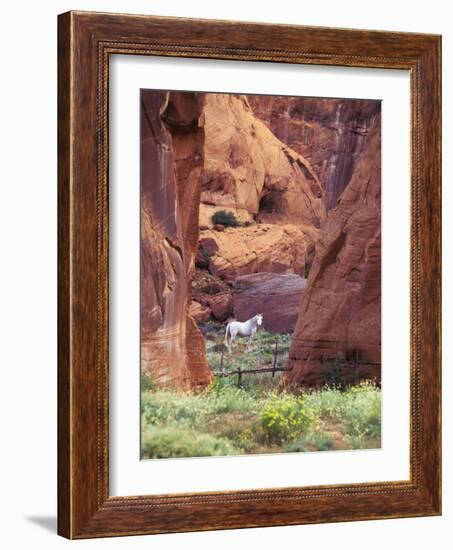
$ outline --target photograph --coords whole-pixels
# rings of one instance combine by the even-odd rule
[[[104,550],[231,550],[305,547],[316,550],[386,550],[401,541],[411,550],[450,550],[453,530],[453,420],[453,374],[453,340],[448,333],[453,317],[453,249],[447,241],[453,234],[453,163],[442,147],[453,140],[453,69],[453,29],[448,2],[359,4],[352,0],[255,2],[51,0],[19,2],[3,4],[1,114],[2,148],[1,280],[2,362],[2,547],[8,550]]]
[[[140,89],[140,279],[141,429],[140,456],[142,460],[215,456],[380,449],[381,443],[381,99],[337,98]]]

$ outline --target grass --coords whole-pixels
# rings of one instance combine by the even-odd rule
[[[237,386],[237,376],[216,377],[209,387],[198,393],[188,393],[157,389],[150,378],[143,374],[141,382],[142,458],[167,458],[205,456],[379,448],[381,435],[381,389],[370,381],[346,388],[333,384],[320,390],[297,394],[279,391],[279,372],[274,377],[269,373],[242,376],[241,387]],[[239,339],[234,343],[232,354],[224,352],[223,367],[225,371],[269,367],[273,365],[276,341],[278,346],[277,366],[285,366],[291,340],[291,334],[274,334],[261,329],[255,334],[249,349],[244,340]],[[205,338],[208,362],[212,371],[220,371],[225,326],[208,321],[200,326]]]
[[[276,334],[260,329],[254,336],[248,349],[246,343],[247,339],[237,338],[233,344],[231,353],[224,351],[223,362],[223,368],[227,371],[241,370],[270,367],[273,365],[275,348],[277,342],[277,366],[284,366],[287,358],[291,341],[291,334]],[[206,350],[208,363],[212,371],[220,371],[222,351],[224,347],[225,326],[215,322],[210,321],[200,325],[206,341]],[[262,374],[243,377],[243,388],[248,389],[255,389],[261,391],[267,391],[275,387],[279,379],[279,373],[277,372],[274,380],[270,374]]]
[[[142,389],[142,458],[151,458],[229,455],[286,452],[315,451],[380,447],[380,389],[372,383],[363,383],[343,391],[335,388],[328,388],[299,395],[279,391],[275,388],[269,389],[269,384],[260,385],[256,383],[247,387],[238,388],[232,378],[216,378],[208,388],[198,393],[186,393],[152,389]]]
[[[145,456],[156,458],[176,458],[196,456],[216,456],[233,454],[234,449],[229,441],[223,438],[214,436],[208,433],[201,433],[194,430],[188,430],[184,427],[180,426],[172,426],[160,428],[149,426],[142,435],[142,451]]]
[[[317,416],[325,422],[342,423],[342,431],[348,447],[354,449],[374,447],[380,447],[381,429],[381,396],[380,389],[371,382],[363,382],[344,391],[337,388],[327,388],[323,391],[313,392],[307,396],[307,406],[314,411]]]
[[[286,452],[296,452],[319,451],[325,451],[334,449],[335,445],[335,437],[322,429],[316,429],[304,434],[286,447]]]

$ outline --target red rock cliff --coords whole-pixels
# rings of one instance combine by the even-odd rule
[[[143,91],[141,97],[142,106],[141,119],[141,342],[142,368],[151,375],[158,386],[170,386],[182,389],[205,385],[212,379],[206,359],[204,340],[195,322],[188,312],[189,308],[190,282],[198,237],[198,224],[200,193],[200,176],[203,164],[204,130],[202,124],[203,97],[193,94]]]
[[[261,96],[248,95],[248,100],[254,112],[270,128],[277,138],[300,154],[310,163],[322,184],[324,191],[324,199],[327,209],[333,208],[349,181],[364,147],[369,131],[380,111],[380,102],[375,100],[333,99],[303,97]]]
[[[345,382],[366,378],[380,378],[381,345],[381,173],[380,118],[378,116],[370,133],[351,180],[339,200],[339,205],[330,211],[324,226],[321,230],[314,260],[303,297],[289,355],[289,366],[294,369],[283,377],[283,384],[301,384],[305,386],[319,386],[330,380],[336,356],[340,358],[340,371],[336,374]],[[345,366],[344,360],[358,357],[360,369]]]
[[[317,176],[305,158],[281,142],[254,113],[245,96],[230,94],[206,94],[204,110],[205,128],[205,158],[202,182],[200,217],[200,226],[212,226],[211,217],[214,212],[220,210],[231,210],[241,222],[252,222],[257,220],[269,223],[293,223],[301,226],[320,227],[325,215],[322,187]]]

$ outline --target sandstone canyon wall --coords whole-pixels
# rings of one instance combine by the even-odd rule
[[[230,94],[205,94],[203,116],[205,137],[204,162],[201,179],[200,214],[200,238],[196,261],[197,269],[193,283],[191,311],[200,323],[211,318],[222,322],[232,317],[244,321],[258,312],[253,309],[259,305],[258,296],[266,289],[276,289],[284,273],[297,275],[297,284],[292,278],[292,291],[298,302],[288,315],[280,315],[275,307],[265,309],[264,326],[283,332],[293,330],[307,263],[311,261],[320,226],[326,217],[322,186],[309,162],[277,138],[267,126],[255,115],[245,96]],[[236,278],[254,274],[263,274],[257,278],[251,278],[248,283],[248,293],[254,296],[254,307],[244,307],[244,300],[234,300]],[[212,220],[213,213],[221,210],[233,213],[240,223],[239,227],[216,227]]]
[[[323,187],[325,204],[328,210],[332,208],[350,180],[358,160],[363,150],[370,130],[380,112],[380,102],[375,100],[335,99],[322,98],[249,95],[247,98],[254,112],[270,128],[277,138],[301,155],[309,162]]]
[[[298,319],[300,302],[305,286],[305,279],[292,273],[277,274],[268,272],[260,272],[255,274],[240,276],[235,280],[233,288],[233,306],[235,318],[244,320],[252,317],[257,313],[261,313],[263,317],[263,329],[275,333],[292,333]]]
[[[303,296],[289,354],[289,365],[293,369],[283,377],[283,385],[300,384],[306,386],[319,386],[330,381],[333,366],[340,368],[336,375],[344,382],[354,382],[358,379],[380,379],[381,345],[381,172],[380,117],[376,117],[351,180],[339,200],[338,206],[331,210],[319,236],[314,260]],[[360,360],[358,370],[349,366],[344,361],[349,358]]]
[[[327,380],[325,359],[359,353],[364,378],[377,377],[380,360],[380,133],[379,102],[290,98],[283,110],[283,98],[275,97],[150,91],[142,91],[141,192],[141,343],[142,367],[160,387],[187,389],[208,385],[212,377],[206,358],[204,339],[196,323],[212,320],[222,323],[233,317],[243,321],[259,312],[264,313],[264,327],[273,332],[291,332],[297,320],[289,361],[294,369],[283,378],[283,384],[319,385]],[[221,209],[234,213],[241,224],[237,227],[215,226],[211,215]],[[309,280],[304,279],[311,265]],[[326,214],[326,207],[336,206]]]
[[[211,216],[217,210],[224,209],[234,212],[239,221],[252,223],[258,221],[277,223],[291,223],[319,228],[325,216],[322,187],[318,178],[306,159],[280,141],[254,113],[245,96],[229,94],[206,94],[205,104],[203,112],[205,123],[205,155],[201,195],[200,226],[212,227]]]
[[[206,360],[204,340],[194,320],[189,313],[190,282],[198,239],[198,224],[201,174],[203,166],[204,132],[202,122],[203,96],[166,92],[142,91],[141,98],[141,338],[142,368],[151,375],[158,386],[169,386],[185,389],[206,385],[212,377]]]

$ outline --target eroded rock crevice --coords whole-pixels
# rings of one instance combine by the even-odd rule
[[[344,383],[352,383],[362,379],[380,380],[381,348],[381,191],[380,174],[381,168],[380,121],[377,117],[349,184],[341,196],[340,204],[329,212],[328,217],[319,235],[313,264],[301,302],[299,316],[294,332],[289,357],[289,365],[293,369],[283,377],[283,385],[321,386],[332,381],[333,373]],[[355,360],[354,369],[346,363],[352,356]]]
[[[247,98],[255,114],[270,128],[277,138],[302,156],[307,161],[321,183],[325,205],[328,210],[336,206],[337,201],[349,182],[365,146],[369,132],[380,113],[380,102],[372,100],[335,99],[300,97],[266,96],[249,95]]]

